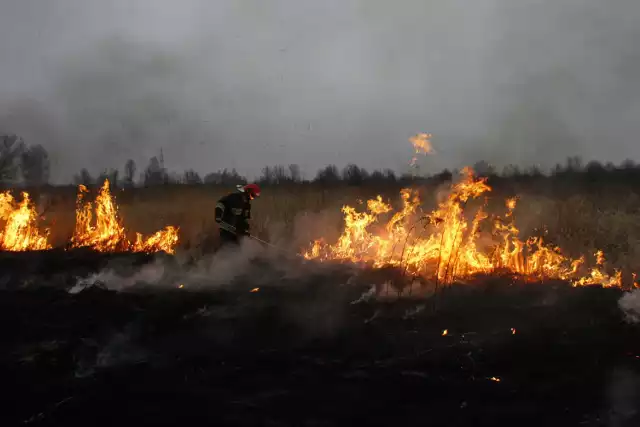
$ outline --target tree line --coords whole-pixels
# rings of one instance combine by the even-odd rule
[[[159,157],[153,156],[143,171],[136,177],[137,166],[133,160],[128,160],[124,167],[124,174],[120,175],[119,170],[115,169],[105,170],[101,174],[94,176],[84,167],[74,178],[74,184],[93,185],[99,184],[108,178],[113,185],[129,186],[149,186],[182,184],[189,185],[219,185],[230,186],[250,182],[247,178],[241,175],[234,169],[225,169],[207,174],[203,176],[194,170],[190,169],[180,173],[168,171]],[[305,179],[298,164],[286,165],[267,166],[263,168],[259,177],[253,181],[265,186],[306,183],[362,185],[372,183],[395,183],[415,179],[409,175],[397,176],[393,170],[389,169],[382,171],[377,170],[370,173],[365,169],[351,163],[342,169],[338,169],[335,165],[328,165],[318,171],[313,179]]]
[[[164,164],[163,154],[151,157],[145,167],[139,174],[136,162],[130,159],[125,163],[121,174],[118,168],[110,168],[94,176],[86,167],[73,176],[73,183],[89,186],[100,185],[107,178],[114,187],[142,187],[179,184],[188,185],[214,185],[231,186],[247,183],[247,178],[241,175],[234,169],[225,169],[203,175],[192,169],[179,173],[168,171]],[[457,170],[445,170],[429,176],[418,176],[407,173],[400,175],[390,169],[369,171],[354,164],[349,164],[341,169],[334,165],[328,165],[318,170],[313,179],[306,179],[297,164],[265,166],[256,181],[263,186],[306,183],[320,184],[325,186],[346,185],[358,186],[362,185],[407,184],[423,181],[434,182],[447,182],[457,174]],[[584,164],[580,157],[573,156],[558,164],[547,173],[535,166],[525,168],[509,165],[500,170],[485,161],[478,161],[472,167],[478,176],[486,176],[491,180],[528,181],[549,178],[558,178],[564,182],[607,182],[640,183],[640,165],[629,159],[618,165],[593,161]],[[29,146],[17,135],[0,135],[0,184],[6,186],[21,185],[36,187],[49,184],[50,175],[50,158],[46,149],[40,145]]]
[[[615,184],[633,185],[640,184],[640,165],[631,160],[626,160],[618,165],[593,161],[584,164],[579,157],[568,157],[566,161],[545,172],[537,166],[523,168],[513,165],[509,165],[499,170],[486,161],[475,162],[472,167],[476,175],[489,178],[490,183],[512,182],[533,183],[545,180],[558,181],[564,186],[571,185],[600,183],[604,185]],[[418,176],[408,173],[399,175],[391,169],[369,171],[354,164],[349,164],[341,169],[334,165],[327,165],[319,170],[311,180],[304,177],[298,164],[267,166],[263,168],[259,177],[254,181],[265,187],[270,186],[300,184],[313,184],[325,186],[336,186],[341,185],[358,186],[407,185],[424,183],[437,184],[450,181],[460,172],[456,169],[452,170],[446,169],[434,174]],[[93,178],[85,168],[75,178],[75,184],[95,185],[100,184],[107,178],[115,185],[120,186],[197,185],[214,185],[231,186],[247,183],[247,178],[239,174],[235,169],[213,172],[202,176],[194,170],[188,170],[182,173],[169,173],[158,157],[152,157],[138,180],[134,180],[136,169],[135,161],[129,159],[124,168],[124,175],[120,178],[118,170],[105,171]]]

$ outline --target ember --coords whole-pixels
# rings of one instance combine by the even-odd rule
[[[410,141],[414,147],[416,155],[413,157],[410,163],[411,166],[416,166],[418,160],[417,155],[420,154],[427,155],[433,153],[434,151],[430,140],[433,135],[425,133],[420,133],[410,138]]]

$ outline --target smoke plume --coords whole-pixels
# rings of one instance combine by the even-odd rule
[[[168,169],[180,171],[191,167],[201,173],[226,167],[253,176],[266,164],[299,163],[307,177],[326,164],[357,163],[367,168],[393,168],[406,172],[412,151],[408,138],[420,132],[431,132],[439,154],[423,170],[431,172],[484,159],[498,166],[509,163],[549,165],[571,155],[615,161],[637,156],[640,59],[638,44],[640,4],[634,0],[518,1],[499,0],[431,2],[408,0],[398,3],[364,0],[277,0],[266,3],[256,0],[124,1],[62,0],[37,6],[22,0],[5,0],[0,17],[0,131],[20,134],[30,144],[44,144],[54,160],[52,178],[60,183],[84,166],[94,170],[122,166],[129,157],[142,166],[162,148]]]

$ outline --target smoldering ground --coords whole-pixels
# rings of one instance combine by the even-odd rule
[[[343,312],[341,301],[351,298],[355,300],[365,285],[350,287],[349,291],[344,290],[349,278],[359,275],[359,269],[353,266],[336,264],[323,264],[307,261],[295,253],[276,251],[248,238],[237,247],[226,248],[194,260],[187,257],[179,259],[160,258],[146,265],[131,265],[123,258],[109,263],[100,271],[78,279],[69,292],[74,295],[95,287],[118,292],[129,292],[154,293],[171,291],[181,293],[198,293],[218,292],[245,293],[248,299],[233,307],[199,307],[191,315],[197,317],[215,319],[219,317],[238,317],[247,311],[263,310],[259,303],[261,294],[275,292],[303,292],[307,295],[294,305],[285,303],[282,307],[283,313],[310,335],[321,334],[331,334],[339,329]]]
[[[68,292],[77,281],[65,286],[6,288],[0,301],[0,334],[5,351],[0,361],[10,410],[0,414],[9,421],[35,424],[109,424],[117,415],[148,422],[185,420],[185,413],[197,420],[223,420],[228,424],[246,424],[259,419],[291,424],[303,420],[326,424],[351,417],[387,425],[423,425],[425,410],[434,425],[469,424],[481,417],[496,425],[555,423],[566,425],[620,423],[632,420],[638,358],[637,326],[626,323],[618,307],[621,291],[594,287],[575,288],[563,283],[526,283],[493,276],[462,286],[451,286],[436,303],[428,298],[377,299],[369,284],[346,284],[354,272],[338,266],[306,262],[269,253],[260,247],[245,245],[235,252],[196,261],[159,258],[146,264],[116,257],[96,270],[98,274],[84,273],[84,286]],[[162,395],[164,404],[152,397]]]
[[[609,406],[604,414],[604,418],[608,418],[608,427],[623,427],[636,425],[640,420],[640,412],[638,408],[638,403],[640,400],[640,376],[631,369],[624,367],[615,367],[611,372],[607,390]]]

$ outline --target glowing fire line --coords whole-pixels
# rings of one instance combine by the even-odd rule
[[[118,214],[118,208],[109,190],[109,181],[106,179],[94,203],[83,200],[88,192],[87,187],[80,185],[77,200],[75,229],[70,244],[71,248],[88,247],[101,252],[155,252],[162,251],[173,254],[178,241],[178,228],[169,226],[145,238],[139,233],[135,233],[135,241],[131,242],[127,239],[125,229]],[[8,191],[0,194],[0,220],[3,226],[0,230],[0,250],[9,251],[21,251],[44,250],[53,248],[48,242],[49,229],[42,231],[38,228],[37,221],[39,217],[26,192],[22,192],[22,200],[19,204]]]
[[[449,196],[432,212],[425,214],[420,211],[420,200],[416,191],[408,189],[401,190],[402,208],[383,226],[380,222],[381,216],[394,210],[379,196],[367,203],[367,212],[358,212],[350,206],[343,207],[345,229],[337,242],[331,245],[319,239],[303,255],[308,259],[346,261],[371,265],[375,267],[394,266],[402,268],[411,275],[431,278],[442,283],[449,283],[480,273],[503,271],[519,274],[534,279],[555,279],[570,280],[574,285],[599,284],[606,286],[622,286],[622,274],[618,270],[611,276],[603,270],[604,256],[600,250],[596,255],[596,266],[585,275],[579,274],[586,258],[572,259],[564,256],[559,248],[545,244],[541,237],[532,237],[523,242],[519,237],[519,232],[514,223],[514,212],[517,202],[516,198],[505,201],[507,211],[504,217],[495,219],[490,238],[490,244],[486,244],[486,232],[481,241],[480,224],[490,217],[482,207],[476,211],[472,221],[465,219],[465,210],[468,202],[492,190],[484,178],[476,178],[470,168],[462,169],[462,179],[452,186]]]
[[[136,240],[132,243],[127,239],[125,228],[122,226],[117,207],[109,190],[109,181],[106,179],[93,205],[83,199],[88,191],[85,186],[80,185],[77,201],[75,230],[71,242],[71,247],[90,247],[98,251],[107,252],[127,251],[136,252],[151,252],[164,251],[172,254],[178,241],[178,229],[172,226],[168,226],[145,239],[140,233],[136,233]],[[95,221],[93,212],[95,207]]]

